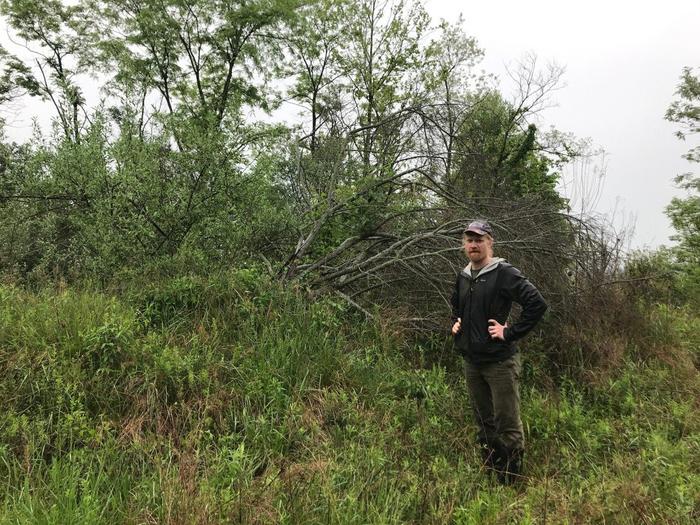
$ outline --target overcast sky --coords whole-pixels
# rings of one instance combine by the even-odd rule
[[[501,78],[501,88],[507,96],[511,90],[505,69],[528,53],[535,53],[542,65],[553,62],[565,67],[564,87],[552,95],[556,105],[543,113],[540,128],[552,126],[581,138],[589,138],[607,154],[586,166],[576,165],[566,173],[566,189],[596,188],[601,167],[605,174],[595,207],[596,211],[607,216],[621,230],[634,223],[634,235],[628,238],[631,248],[652,247],[667,244],[673,231],[663,211],[674,195],[683,195],[673,184],[673,176],[694,169],[680,156],[691,147],[675,138],[676,126],[664,120],[663,115],[672,100],[683,66],[700,66],[700,0],[668,0],[664,2],[641,0],[593,0],[574,2],[555,0],[501,0],[492,2],[468,0],[457,1],[425,0],[424,4],[436,23],[441,18],[454,22],[461,13],[464,17],[466,33],[475,37],[486,54],[481,68]],[[10,137],[22,140],[29,136],[30,108],[25,106],[3,114],[8,121]],[[7,45],[6,28],[2,22],[0,41]]]
[[[511,87],[506,80],[505,67],[528,53],[535,53],[542,64],[553,61],[565,67],[564,87],[552,96],[558,107],[549,109],[543,114],[544,125],[590,138],[607,152],[604,159],[605,175],[596,210],[609,215],[620,228],[636,221],[635,233],[630,242],[632,248],[651,247],[672,243],[668,238],[673,232],[663,210],[674,195],[684,195],[673,185],[673,176],[695,168],[680,157],[691,147],[674,136],[676,126],[664,120],[664,113],[672,100],[683,66],[700,66],[700,0],[668,0],[663,2],[642,0],[594,0],[571,2],[556,0],[536,0],[462,1],[428,0],[425,4],[434,19],[456,20],[462,12],[467,33],[475,37],[486,54],[482,68],[501,77],[501,87],[507,94]],[[593,164],[587,171],[579,167],[574,171],[595,176]]]

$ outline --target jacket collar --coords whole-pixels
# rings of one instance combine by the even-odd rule
[[[494,257],[489,264],[484,267],[480,270],[479,277],[497,268],[500,263],[505,261],[505,258]],[[465,275],[471,279],[471,274],[472,266],[471,262],[460,272]]]

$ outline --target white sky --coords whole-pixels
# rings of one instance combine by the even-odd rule
[[[700,0],[667,0],[663,2],[643,0],[593,0],[573,2],[550,0],[447,1],[427,0],[425,4],[434,19],[456,20],[460,12],[464,15],[466,32],[475,37],[486,54],[482,68],[501,77],[503,92],[510,92],[504,69],[527,53],[534,52],[543,65],[551,60],[565,67],[565,87],[552,95],[558,106],[546,111],[543,116],[545,127],[553,126],[581,137],[588,137],[606,150],[604,182],[596,210],[609,215],[619,228],[636,219],[635,233],[631,240],[632,248],[653,247],[672,242],[667,238],[674,232],[663,210],[673,197],[683,194],[672,185],[674,176],[697,168],[681,158],[693,143],[679,141],[674,135],[677,127],[662,118],[672,100],[683,66],[700,66]]]
[[[574,2],[551,0],[519,0],[475,1],[423,0],[435,23],[441,18],[453,21],[463,13],[466,33],[475,37],[486,55],[480,67],[501,78],[501,87],[507,96],[511,89],[505,73],[506,67],[529,53],[535,53],[542,65],[553,61],[566,68],[564,87],[552,95],[557,106],[544,111],[540,128],[552,127],[589,139],[607,151],[604,162],[605,175],[595,210],[609,217],[620,230],[635,222],[635,234],[628,239],[632,248],[653,247],[670,243],[669,237],[673,231],[663,211],[673,196],[683,194],[673,186],[674,175],[693,170],[693,166],[680,157],[692,146],[674,137],[676,126],[664,120],[663,115],[672,100],[683,66],[700,66],[700,41],[697,34],[700,23],[700,0],[668,0],[664,2],[643,0],[593,0]],[[8,120],[10,138],[23,141],[30,135],[31,115],[43,111],[30,103],[2,115]],[[597,166],[578,166],[570,172],[595,179]],[[7,40],[7,30],[3,21],[0,25],[0,41],[13,51]]]

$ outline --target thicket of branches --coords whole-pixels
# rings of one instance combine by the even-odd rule
[[[458,240],[466,222],[475,218],[487,218],[495,228],[498,253],[525,269],[554,305],[576,305],[564,299],[591,282],[602,283],[618,269],[620,251],[591,220],[569,214],[568,203],[556,190],[562,167],[587,153],[571,135],[537,129],[537,117],[559,85],[563,70],[554,66],[541,67],[531,56],[510,71],[518,88],[511,100],[500,93],[492,79],[477,68],[483,52],[463,30],[461,20],[434,24],[419,1],[269,0],[226,2],[211,0],[87,0],[66,6],[58,1],[4,0],[1,11],[21,54],[1,50],[0,103],[7,104],[26,96],[45,101],[54,113],[54,130],[20,145],[4,139],[0,148],[0,263],[3,271],[27,280],[46,275],[69,279],[86,275],[108,279],[120,270],[180,258],[197,271],[256,262],[284,281],[302,282],[316,290],[332,290],[368,314],[374,304],[388,305],[417,326],[433,326],[444,319],[445,297],[463,260]],[[99,102],[90,103],[87,88],[99,83]]]

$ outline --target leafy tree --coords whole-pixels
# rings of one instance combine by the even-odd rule
[[[665,118],[670,121],[680,125],[681,129],[676,132],[676,136],[682,140],[700,133],[700,77],[696,76],[690,67],[683,68],[683,70],[676,94],[679,98],[671,103],[666,113]],[[690,150],[683,157],[692,162],[700,162],[700,145],[690,148]]]
[[[314,245],[329,246],[336,242],[345,249],[377,233],[404,202],[406,196],[398,193],[406,178],[417,169],[414,134],[411,120],[422,102],[418,79],[424,63],[420,41],[430,20],[419,2],[364,0],[347,7],[341,2],[333,2],[337,11],[321,12],[308,18],[315,26],[337,24],[326,37],[315,43],[298,37],[289,40],[299,81],[294,87],[313,101],[321,87],[326,95],[323,107],[319,106],[323,130],[314,125],[315,114],[312,107],[313,154],[307,157],[297,150],[297,159],[290,160],[288,173],[293,195],[303,198],[302,207],[308,220],[301,228],[297,246],[287,263],[287,275],[295,275],[297,261],[315,251]],[[320,75],[328,75],[325,84]],[[322,259],[326,255],[314,253]]]
[[[559,197],[555,187],[559,175],[551,169],[552,161],[538,149],[537,128],[524,120],[525,115],[503,99],[499,93],[491,91],[479,97],[461,123],[457,137],[455,156],[459,164],[451,182],[464,196],[491,198],[508,195],[514,197],[537,193],[554,198]]]
[[[260,246],[251,229],[278,202],[263,204],[266,198],[276,199],[273,185],[251,161],[279,135],[279,127],[246,121],[243,113],[247,107],[268,108],[269,101],[264,88],[278,44],[273,35],[291,17],[299,2],[286,0],[244,2],[91,0],[70,7],[56,1],[42,4],[28,0],[6,0],[2,6],[9,25],[30,49],[39,50],[38,58],[30,63],[4,53],[4,73],[0,78],[0,96],[9,99],[22,92],[52,101],[60,131],[42,158],[41,168],[4,196],[7,206],[36,208],[27,215],[60,222],[60,227],[41,229],[47,265],[57,261],[49,252],[61,253],[77,264],[61,263],[59,269],[103,258],[105,270],[121,263],[174,254],[184,248],[202,250],[220,260],[234,253],[247,253],[243,241]],[[78,82],[82,73],[92,73],[105,85],[106,112],[98,108],[90,115]]]
[[[453,25],[443,20],[439,25],[438,37],[430,42],[425,53],[425,64],[421,71],[425,88],[425,116],[432,125],[425,141],[426,153],[432,157],[438,164],[444,164],[437,169],[444,171],[444,181],[451,181],[454,176],[455,163],[454,158],[456,151],[460,125],[464,122],[475,100],[479,99],[486,88],[488,77],[482,73],[474,73],[474,68],[483,57],[483,50],[479,48],[475,39],[465,34],[463,27],[463,19],[461,15]]]
[[[357,138],[355,144],[363,166],[363,174],[367,175],[374,169],[382,170],[391,169],[396,158],[402,156],[404,144],[396,136],[402,119],[395,120],[394,126],[387,124],[379,126],[388,118],[396,119],[397,113],[411,107],[415,102],[414,82],[423,57],[420,47],[421,38],[428,27],[429,18],[423,6],[416,1],[394,0],[363,0],[357,3],[349,20],[347,50],[341,58],[350,83],[351,107],[357,116],[360,129],[352,136]]]
[[[80,53],[88,44],[84,37],[88,23],[79,5],[66,5],[58,0],[39,2],[35,0],[1,0],[0,9],[19,38],[23,40],[32,53],[34,59],[25,61],[2,50],[0,57],[5,59],[4,73],[0,83],[0,93],[4,93],[5,99],[10,94],[27,94],[50,102],[54,109],[64,137],[77,143],[88,120],[86,104],[83,92],[76,79],[79,75],[87,72],[88,67],[80,58]]]
[[[672,249],[680,269],[680,288],[693,303],[700,304],[700,177],[687,173],[676,177],[675,181],[680,187],[688,192],[688,196],[684,198],[674,198],[665,210],[678,234],[671,237],[679,243]],[[684,68],[676,93],[678,97],[670,106],[666,113],[666,119],[680,125],[681,129],[676,134],[679,139],[684,140],[698,136],[700,132],[700,77],[696,76],[691,68]],[[693,146],[684,156],[689,162],[700,162],[700,146]]]
[[[116,70],[112,81],[122,89],[136,82],[159,95],[165,105],[166,114],[178,114],[188,119],[188,126],[194,124],[221,129],[227,121],[236,122],[243,104],[267,106],[267,101],[255,80],[264,80],[269,63],[265,58],[274,56],[270,47],[275,41],[268,36],[291,18],[299,2],[291,0],[221,2],[217,0],[201,0],[194,2],[179,0],[152,1],[114,0],[96,0],[90,3],[95,19],[93,37],[99,47],[97,55],[103,67]]]
[[[280,74],[293,80],[287,96],[301,105],[305,119],[302,123],[303,137],[302,143],[313,153],[318,147],[323,129],[326,133],[337,134],[342,124],[337,120],[340,101],[340,81],[344,75],[339,59],[346,36],[344,21],[349,15],[352,5],[347,0],[315,0],[300,7],[282,35],[283,40],[290,55],[289,59],[279,64]]]

